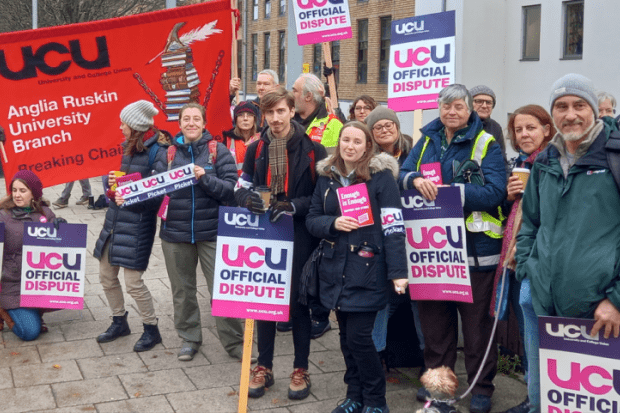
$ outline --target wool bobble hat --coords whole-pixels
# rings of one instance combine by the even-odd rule
[[[376,122],[386,119],[394,122],[400,131],[400,123],[398,118],[396,114],[393,110],[379,104],[375,109],[373,109],[370,113],[364,120],[365,122],[371,130]]]
[[[569,73],[560,78],[553,84],[550,102],[550,112],[553,112],[554,103],[558,98],[569,95],[577,96],[585,100],[591,107],[597,119],[599,115],[598,102],[596,90],[592,81],[588,78],[582,75],[573,73]]]
[[[233,113],[233,117],[235,121],[241,113],[246,112],[250,113],[254,115],[256,121],[258,122],[260,118],[260,114],[258,106],[253,103],[248,101],[245,101],[240,103],[234,108]]]
[[[469,92],[472,97],[473,98],[478,95],[482,94],[486,95],[491,96],[491,97],[493,101],[493,108],[495,107],[496,103],[496,96],[492,89],[484,85],[479,85],[469,89]]]
[[[143,132],[147,130],[154,125],[154,118],[159,112],[151,102],[144,100],[139,100],[124,107],[121,112],[120,117],[121,121],[128,125],[132,129],[136,131]]]
[[[41,198],[43,194],[43,186],[38,176],[33,172],[29,170],[20,170],[15,173],[11,182],[11,188],[15,180],[19,179],[25,182],[30,189],[32,193],[34,199],[37,200]]]

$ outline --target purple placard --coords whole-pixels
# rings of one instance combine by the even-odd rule
[[[287,321],[289,317],[289,308],[294,234],[292,216],[284,216],[276,223],[269,223],[269,214],[255,215],[243,208],[220,207],[220,218],[218,232],[212,303],[212,315],[217,316],[273,321]]]
[[[82,309],[85,283],[85,267],[87,232],[87,224],[61,224],[57,230],[52,224],[34,223],[25,223],[22,253],[22,270],[20,300],[20,307],[27,307],[61,309]]]
[[[620,405],[620,338],[614,338],[612,333],[608,339],[604,338],[604,327],[596,336],[589,336],[595,320],[554,317],[539,317],[540,359],[540,383],[541,411],[550,413],[617,412]]]
[[[401,194],[402,210],[405,222],[407,259],[409,271],[410,294],[413,300],[424,300],[473,302],[468,261],[464,222],[460,191],[458,187],[439,187],[435,201],[428,201],[416,190],[405,191]]]

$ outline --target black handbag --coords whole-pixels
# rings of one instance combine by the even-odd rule
[[[320,262],[323,255],[323,247],[325,240],[322,240],[315,250],[313,251],[303,268],[300,279],[299,294],[298,302],[304,305],[308,305],[308,296],[318,297],[319,294],[318,277]]]

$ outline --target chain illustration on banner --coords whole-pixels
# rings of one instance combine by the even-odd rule
[[[219,70],[222,64],[223,57],[225,56],[225,51],[220,49],[216,63],[215,68],[214,68],[210,82],[205,94],[203,105],[206,112],[211,95],[216,78],[219,73]],[[214,137],[215,141],[222,142],[224,138],[219,134]]]

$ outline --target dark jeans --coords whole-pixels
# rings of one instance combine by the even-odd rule
[[[310,349],[310,343],[311,327],[310,314],[308,306],[300,305],[295,296],[291,301],[291,305],[290,309],[291,315],[290,317],[293,324],[293,340],[295,357],[294,358],[294,369],[301,368],[308,369],[308,360]],[[276,331],[276,323],[267,321],[256,321],[257,329],[257,345],[259,353],[258,360],[258,364],[269,369],[273,368],[274,347]]]
[[[426,367],[430,369],[445,366],[449,367],[454,370],[457,357],[458,325],[457,310],[461,316],[464,341],[465,365],[469,384],[473,381],[483,358],[489,341],[493,324],[493,320],[489,313],[490,304],[493,287],[495,270],[470,273],[473,299],[473,303],[467,303],[447,301],[419,301],[418,305],[425,342],[424,358]],[[479,379],[472,391],[474,395],[479,394],[491,397],[494,390],[493,380],[495,376],[497,367],[497,350],[495,344],[491,348]]]
[[[308,302],[312,315],[312,319],[316,321],[324,322],[328,320],[330,312],[330,310],[322,305],[319,298],[312,296],[308,296],[309,299]]]
[[[378,311],[368,312],[351,312],[335,311],[340,329],[340,343],[346,366],[344,380],[348,387],[346,397],[370,407],[382,407],[386,405],[386,381],[380,358],[375,348],[372,338],[372,331]]]

